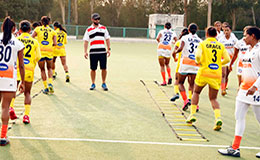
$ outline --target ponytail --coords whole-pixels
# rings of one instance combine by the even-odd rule
[[[2,27],[3,35],[3,39],[2,41],[5,46],[7,45],[12,36],[12,31],[14,26],[15,28],[15,24],[14,22],[10,17],[6,17],[3,23]]]
[[[66,29],[64,28],[63,27],[60,23],[56,21],[57,22],[54,22],[53,26],[57,27],[58,28],[66,33],[67,33]]]

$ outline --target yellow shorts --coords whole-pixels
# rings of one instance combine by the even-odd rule
[[[55,48],[54,51],[53,56],[58,57],[62,56],[66,56],[66,53],[64,48]]]
[[[51,52],[41,51],[41,58],[45,58],[52,59],[53,57],[53,52]]]
[[[34,72],[29,70],[25,70],[25,81],[28,82],[33,82],[34,80]],[[19,70],[17,73],[17,81],[21,81],[21,78]]]
[[[200,76],[196,76],[195,83],[197,85],[201,87],[205,86],[207,84],[212,88],[218,90],[220,89],[221,81],[221,79],[211,78]]]
[[[159,60],[161,58],[165,58],[170,59],[171,57],[158,56]]]

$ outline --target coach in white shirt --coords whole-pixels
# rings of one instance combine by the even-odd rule
[[[102,70],[101,76],[102,74],[102,87],[106,92],[108,89],[106,85],[107,65],[107,57],[109,57],[111,53],[110,52],[111,48],[110,47],[110,36],[106,27],[100,24],[100,15],[97,13],[93,13],[91,17],[92,25],[87,28],[86,30],[83,38],[84,42],[84,51],[85,55],[84,56],[87,60],[89,56],[90,61],[91,75],[92,84],[90,88],[90,90],[94,90],[96,86],[95,83],[96,71],[98,63],[99,61],[100,65],[100,69]],[[90,49],[88,54],[88,45],[90,42]],[[106,41],[106,45],[105,47],[105,43]]]

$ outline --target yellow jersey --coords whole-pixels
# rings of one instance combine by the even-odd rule
[[[198,71],[197,76],[202,76],[208,78],[212,78],[221,79],[222,73],[222,65],[227,64],[230,60],[229,54],[228,53],[223,44],[219,42],[214,38],[207,38],[207,39],[200,43],[199,44],[198,48],[195,55],[195,60],[197,64],[200,64],[200,67]],[[220,59],[223,57],[223,60]]]
[[[37,63],[40,59],[41,55],[40,48],[38,41],[36,39],[32,38],[30,34],[28,33],[22,33],[17,39],[21,41],[24,45],[25,46],[24,53],[24,65],[26,70],[34,71],[34,69]]]
[[[57,46],[54,47],[57,48],[65,48],[65,44],[67,44],[67,33],[63,31],[58,28],[55,30],[55,31],[57,35]]]
[[[41,55],[42,59],[44,57],[52,58],[53,56],[54,47],[53,46],[53,37],[56,36],[56,32],[49,26],[47,24],[46,28],[45,26],[43,26],[35,27],[37,28],[33,31],[37,33],[37,39],[40,45]]]

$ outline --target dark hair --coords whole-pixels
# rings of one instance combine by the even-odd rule
[[[31,29],[31,25],[29,21],[25,20],[24,20],[20,22],[19,27],[22,31],[23,32],[27,32]]]
[[[66,33],[68,32],[63,28],[63,26],[57,21],[55,21],[53,25],[53,26],[58,28]]]
[[[217,31],[215,27],[211,26],[209,26],[206,30],[207,34],[211,37],[216,37],[217,35]]]
[[[258,41],[260,38],[260,31],[258,27],[254,26],[251,26],[247,28],[246,33],[250,35],[253,35],[253,33]]]
[[[184,28],[181,33],[179,39],[180,39],[184,36],[188,34],[189,34],[189,32],[187,28]]]
[[[188,28],[191,33],[194,34],[196,33],[198,28],[197,25],[198,24],[192,23],[191,23]]]
[[[32,25],[33,28],[35,28],[42,25],[41,24],[40,22],[34,22]]]
[[[171,23],[167,22],[167,24],[166,22],[164,27],[168,29],[172,28],[171,27]]]
[[[46,16],[42,16],[41,21],[42,25],[44,25],[46,27],[48,24],[49,26],[50,18]]]
[[[4,32],[3,35],[3,44],[6,45],[7,45],[12,36],[12,31],[13,27],[14,27],[16,26],[14,21],[9,17],[6,17],[4,20],[3,24],[2,25],[2,31]]]
[[[228,24],[229,25],[225,25],[225,28],[230,28],[228,29],[232,30],[232,27]]]

